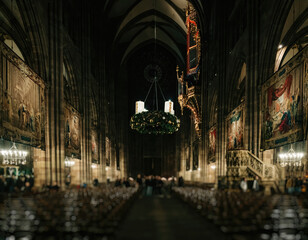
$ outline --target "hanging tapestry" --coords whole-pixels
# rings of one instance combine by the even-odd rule
[[[79,114],[70,104],[66,103],[65,112],[64,110],[65,120],[65,152],[66,156],[72,156],[75,158],[81,159],[81,154],[80,133],[80,116]]]
[[[97,138],[97,134],[96,130],[92,130],[91,133],[91,151],[92,161],[93,163],[97,163],[99,162],[98,159],[99,159],[98,152]]]
[[[244,112],[244,108],[245,104],[243,103],[237,107],[234,111],[228,115],[227,120],[227,146],[227,150],[232,150],[243,149],[244,143],[243,144],[244,138],[244,118],[245,120]]]
[[[194,142],[193,147],[193,170],[197,170],[199,167],[199,144],[198,140]]]
[[[214,126],[210,128],[209,133],[209,148],[208,157],[209,161],[213,160],[214,157],[215,159],[216,149],[216,126]]]
[[[263,115],[262,128],[262,149],[268,149],[275,148],[283,145],[302,140],[303,138],[303,100],[307,102],[307,98],[303,94],[303,71],[304,61],[303,52],[298,54],[272,76],[262,87],[262,111]]]
[[[190,169],[190,164],[191,166],[190,161],[190,147],[186,147],[185,154],[186,160],[185,158],[186,162],[186,171],[189,171]]]
[[[106,154],[106,166],[108,167],[110,166],[111,156],[111,150],[110,141],[108,137],[106,137],[105,142],[106,150],[105,148]]]
[[[44,148],[45,140],[45,88],[44,81],[15,54],[12,50],[7,47],[4,43],[0,42],[0,115],[0,135],[6,139],[37,147]]]

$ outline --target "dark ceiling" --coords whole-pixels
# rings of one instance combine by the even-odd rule
[[[124,62],[132,53],[141,47],[151,43],[154,39],[163,46],[175,56],[179,63],[184,64],[185,60],[186,41],[185,10],[187,6],[187,0],[106,0],[104,6],[105,19],[107,17],[109,24],[108,29],[110,30],[108,36],[112,45],[112,51],[117,51],[117,58],[120,59],[120,64]]]

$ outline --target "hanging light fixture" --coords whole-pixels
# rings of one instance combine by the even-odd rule
[[[13,142],[13,146],[8,150],[1,150],[1,153],[3,157],[3,164],[6,165],[22,165],[26,164],[26,158],[28,153],[25,151],[19,151],[16,146],[15,143],[16,142]]]
[[[286,153],[281,153],[278,155],[280,159],[279,162],[282,167],[291,166],[301,166],[301,159],[303,158],[304,154],[305,153],[299,152],[295,152],[292,147],[292,144],[290,150]]]
[[[75,161],[73,160],[73,156],[71,157],[67,157],[66,155],[64,162],[65,166],[67,167],[71,167],[75,165]]]
[[[160,74],[156,71],[154,71],[154,75],[152,79],[152,84],[151,84],[145,99],[144,101],[136,101],[136,107],[135,114],[131,117],[130,121],[130,125],[132,129],[137,131],[143,134],[152,134],[159,135],[168,134],[172,134],[178,130],[180,126],[180,121],[174,114],[173,103],[170,99],[167,102],[160,87],[158,82],[159,78],[158,78],[157,74]],[[155,96],[156,110],[152,111],[146,110],[145,105],[146,101],[153,86],[154,86]],[[157,88],[159,88],[162,96],[165,102],[164,111],[158,110],[158,94]],[[156,14],[154,17],[154,30],[155,48],[154,50],[156,54]],[[155,11],[155,0],[153,2]]]

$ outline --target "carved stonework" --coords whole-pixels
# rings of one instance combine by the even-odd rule
[[[184,80],[183,71],[181,76],[180,77],[178,73],[179,69],[178,66],[176,70],[177,72],[177,77],[181,87],[181,89],[180,93],[178,97],[178,101],[180,105],[182,114],[183,114],[184,107],[188,108],[192,113],[194,117],[194,123],[196,131],[198,138],[201,138],[201,109],[200,105],[201,99],[201,91],[199,86],[194,86],[188,87],[188,83],[185,81],[184,83]]]
[[[229,151],[226,156],[227,164],[227,175],[232,178],[246,177],[253,176],[257,176],[264,180],[264,179],[271,180],[277,180],[281,178],[281,174],[276,166],[271,164],[267,164],[262,161],[250,152],[246,150],[237,150],[235,151]]]
[[[184,107],[188,108],[192,112],[194,119],[194,123],[196,132],[199,139],[201,138],[201,91],[199,81],[201,52],[201,43],[200,34],[199,30],[198,23],[197,13],[192,4],[188,3],[188,6],[186,12],[187,41],[187,53],[186,76],[184,80],[184,75],[183,71],[180,77],[179,74],[179,67],[176,68],[177,73],[177,77],[179,84],[178,101],[181,107],[182,115]]]
[[[273,178],[273,168],[269,166],[265,166],[264,169],[264,173],[265,177],[269,179]]]

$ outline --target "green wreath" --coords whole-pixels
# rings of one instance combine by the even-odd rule
[[[175,115],[168,113],[160,111],[149,111],[147,112],[143,112],[136,114],[131,117],[130,124],[131,128],[143,134],[152,134],[159,135],[168,134],[172,134],[178,130],[180,126],[180,122]]]

